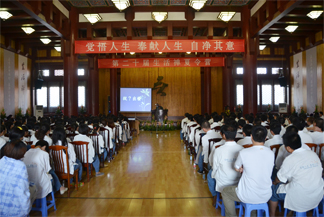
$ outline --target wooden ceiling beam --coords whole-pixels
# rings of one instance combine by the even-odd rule
[[[299,31],[301,30],[297,31],[296,29],[293,33],[291,33],[285,30],[269,30],[265,31],[262,35],[280,36],[289,36],[293,37],[298,36],[307,36],[315,34],[318,31],[311,30],[305,31],[303,30]]]
[[[313,20],[310,18],[306,16],[302,18],[300,17],[283,17],[282,19],[278,20],[276,24],[299,24],[316,25],[323,25],[323,15],[321,15],[317,20]]]
[[[1,30],[4,27],[8,27],[23,26],[23,25],[30,26],[39,26],[43,25],[41,24],[37,21],[33,19],[31,20],[13,20],[7,19],[9,20],[3,21],[1,23]]]
[[[49,33],[34,33],[36,32],[33,33],[28,35],[25,33],[18,34],[14,34],[14,35],[10,33],[6,34],[5,33],[5,37],[10,35],[11,38],[16,39],[20,39],[25,38],[30,39],[34,38],[49,37],[56,37],[56,34],[51,32]]]

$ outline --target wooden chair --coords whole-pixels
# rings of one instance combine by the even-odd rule
[[[51,146],[49,147],[50,151],[50,156],[54,163],[54,167],[55,173],[61,181],[62,180],[67,180],[68,186],[68,197],[70,197],[70,192],[71,194],[70,187],[70,180],[73,176],[75,178],[76,186],[76,190],[78,190],[78,170],[80,169],[75,170],[73,175],[70,174],[69,162],[68,149],[67,147],[63,146]],[[66,167],[65,169],[64,160],[66,163]],[[65,160],[64,157],[63,152],[64,154],[65,152]],[[67,171],[67,173],[64,172]]]
[[[221,141],[221,138],[211,138],[213,139],[209,139],[208,142],[208,151],[207,155],[209,160],[209,156],[211,152],[211,145],[213,145],[213,144],[218,142]],[[205,162],[204,165],[204,170],[205,174],[208,174],[209,170],[208,171],[208,163],[206,164]]]
[[[319,157],[321,160],[322,150],[323,146],[324,148],[324,143],[318,145],[319,151]]]
[[[89,163],[88,154],[88,148],[89,142],[79,141],[75,141],[71,143],[74,147],[75,148],[76,156],[80,161],[82,163],[83,167],[86,167],[87,173],[87,180],[89,183],[91,176],[92,168],[92,163]],[[90,166],[91,168],[89,168]]]
[[[316,153],[317,153],[317,144],[313,143],[305,143],[310,149]]]
[[[274,145],[270,146],[270,149],[274,152],[275,156],[275,160],[278,154],[279,149],[281,145],[279,144]]]
[[[219,132],[221,127],[219,126],[217,126],[211,129],[215,131],[215,132]]]
[[[95,152],[98,157],[100,161],[100,166],[103,167],[104,167],[104,158],[103,160],[104,153],[100,154],[100,150],[101,148],[99,144],[99,138],[97,134],[90,134],[87,136],[92,139],[94,148],[95,150]]]
[[[245,148],[248,148],[253,146],[253,144],[247,144],[242,146]]]
[[[103,141],[104,139],[105,146],[107,149],[108,155],[107,159],[109,159],[110,154],[109,156],[110,150],[111,152],[114,150],[110,149],[110,131],[108,129],[101,127],[99,131],[99,134],[103,136]]]

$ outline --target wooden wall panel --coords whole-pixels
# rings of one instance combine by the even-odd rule
[[[99,113],[102,114],[108,114],[108,97],[110,94],[110,69],[99,69]]]
[[[19,67],[18,58],[18,54],[15,54],[15,113],[19,112],[18,111],[19,101],[19,88],[18,84],[19,78]],[[24,111],[21,112],[24,113]]]
[[[306,61],[306,51],[303,51],[302,54],[302,63],[303,61],[302,68],[302,77],[303,83],[302,81],[303,87],[303,107],[304,111],[307,111],[307,78]],[[298,109],[300,108],[295,108]]]
[[[121,70],[121,87],[143,87],[152,88],[154,84],[157,80],[158,76],[163,76],[163,82],[169,85],[165,90],[166,96],[156,95],[157,90],[152,91],[152,109],[154,109],[156,103],[158,103],[169,110],[168,115],[171,116],[183,116],[187,112],[194,114],[196,113],[200,113],[201,109],[200,101],[201,96],[200,77],[200,67],[176,67],[174,68],[126,68]],[[135,114],[138,116],[147,116],[147,114]]]
[[[324,85],[324,79],[323,81],[324,75],[323,76],[324,70],[324,44],[320,44],[322,45],[317,46],[317,101],[318,109],[319,111],[323,111],[324,107],[323,89]]]
[[[212,67],[211,70],[211,94],[212,100],[211,98],[212,104],[212,112],[216,112],[221,113],[223,110],[223,67]]]
[[[290,77],[290,81],[291,87],[290,85],[291,99],[291,112],[293,112],[294,108],[294,77],[293,73],[289,73],[291,74]],[[294,64],[294,60],[293,56],[290,56],[290,71],[292,72]]]
[[[4,106],[4,56],[3,58],[4,53],[4,49],[0,48],[0,109],[1,111]]]

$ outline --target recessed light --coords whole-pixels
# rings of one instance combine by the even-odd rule
[[[46,38],[42,38],[40,39],[44,44],[48,44],[52,41],[50,39]]]
[[[312,11],[307,14],[307,16],[311,18],[312,19],[316,19],[324,12],[320,10],[316,10],[318,11]]]
[[[60,46],[56,46],[55,48],[54,46],[55,50],[57,50],[59,52],[61,52],[61,47]]]
[[[208,0],[190,0],[189,5],[190,6],[196,10],[198,11],[202,8],[203,8],[205,4],[207,1]]]
[[[265,50],[263,49],[267,46],[265,45],[259,45],[259,50]]]
[[[191,54],[191,52],[186,52],[187,54]]]
[[[225,22],[227,22],[231,20],[236,13],[237,12],[220,12],[217,18]]]
[[[93,24],[97,22],[103,18],[98,14],[83,14],[86,19],[92,24]]]
[[[21,28],[26,34],[30,34],[34,32],[35,30],[33,28],[29,27],[21,27]]]
[[[136,53],[134,52],[130,52],[131,55],[134,55]]]
[[[162,54],[162,52],[158,52],[158,54]]]
[[[269,40],[274,43],[278,41],[280,37],[271,37]]]
[[[168,12],[152,12],[152,18],[159,23],[160,23],[168,18]]]
[[[291,33],[295,31],[298,27],[299,26],[294,25],[290,25],[285,28],[288,32],[290,32]]]
[[[0,11],[0,18],[4,20],[9,19],[12,15],[12,14],[6,11]]]

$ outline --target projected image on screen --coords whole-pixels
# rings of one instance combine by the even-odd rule
[[[151,89],[149,88],[121,88],[120,91],[120,110],[123,112],[150,112],[151,110]]]

